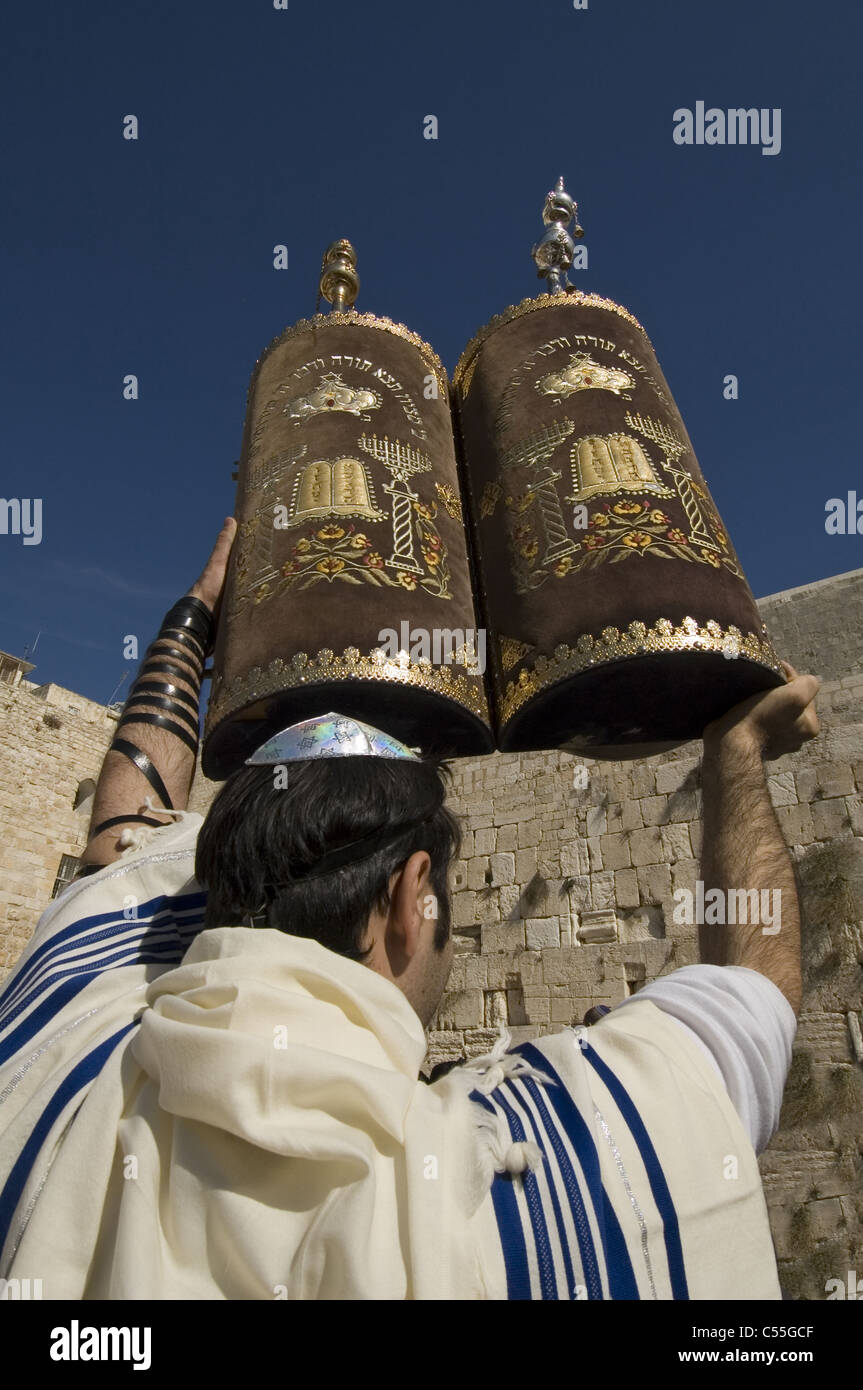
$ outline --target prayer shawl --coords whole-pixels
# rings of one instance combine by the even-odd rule
[[[192,876],[199,817],[190,814],[100,873],[71,887],[48,909],[0,997],[0,1278],[41,1280],[45,1299],[773,1299],[781,1296],[756,1157],[717,1073],[677,1025],[648,1001],[612,1013],[590,1029],[569,1029],[508,1051],[505,1035],[492,1053],[428,1086],[417,1077],[427,1048],[421,1023],[401,992],[389,980],[310,941],[271,930],[202,929],[205,895]]]

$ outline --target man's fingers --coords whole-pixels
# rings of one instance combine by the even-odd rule
[[[199,578],[189,592],[201,598],[214,612],[223,586],[228,561],[237,530],[236,520],[232,517],[227,517],[224,522],[212,552]]]

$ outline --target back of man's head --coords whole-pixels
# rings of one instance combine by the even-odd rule
[[[245,766],[231,776],[218,792],[198,836],[195,877],[208,891],[205,928],[255,924],[314,939],[333,951],[355,960],[365,959],[363,945],[371,913],[388,909],[391,879],[417,850],[429,853],[428,879],[436,900],[434,947],[441,952],[448,942],[450,925],[448,869],[460,846],[460,824],[444,804],[449,768],[437,759],[409,760],[354,756],[291,762],[281,767]],[[329,869],[321,856],[338,857],[339,848],[366,840],[344,853],[363,856]]]

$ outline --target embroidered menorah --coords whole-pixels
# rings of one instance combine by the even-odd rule
[[[410,478],[417,473],[429,471],[433,465],[428,456],[412,446],[385,436],[381,440],[374,434],[370,436],[363,435],[357,440],[359,447],[385,466],[391,474],[391,483],[384,486],[384,491],[393,498],[393,550],[387,566],[417,574],[424,572],[414,557],[412,503],[418,500],[418,495],[410,486]]]

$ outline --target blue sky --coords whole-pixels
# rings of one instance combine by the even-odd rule
[[[363,286],[357,307],[404,321],[433,344],[451,370],[468,338],[494,313],[538,289],[529,251],[541,230],[542,199],[561,171],[578,202],[590,263],[575,282],[626,304],[647,327],[756,596],[863,566],[863,537],[825,534],[825,500],[863,487],[859,441],[860,7],[789,0],[728,0],[720,6],[681,0],[594,0],[577,12],[568,0],[438,0],[438,4],[291,0],[286,11],[265,0],[210,0],[209,4],[21,3],[6,12],[0,86],[2,118],[2,497],[43,498],[43,538],[38,546],[0,534],[0,648],[20,655],[41,629],[33,676],[107,702],[126,672],[124,634],[150,641],[167,606],[193,582],[233,501],[232,464],[238,455],[249,374],[260,351],[287,323],[314,311],[321,252],[337,236],[355,243]],[[672,113],[702,100],[713,107],[781,108],[781,153],[763,156],[759,147],[675,145]],[[123,400],[125,374],[139,376],[140,400]],[[273,245],[288,245],[289,270],[273,270]],[[739,376],[739,400],[723,399],[725,374]],[[139,140],[123,140],[123,117],[138,116]],[[423,139],[425,115],[438,116],[439,139]]]

